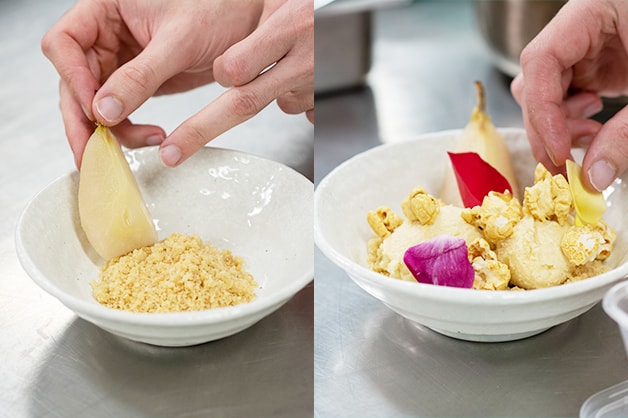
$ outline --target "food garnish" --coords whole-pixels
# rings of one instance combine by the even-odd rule
[[[497,170],[491,165],[481,158],[480,155],[474,152],[456,153],[448,152],[449,157],[455,174],[460,196],[464,207],[471,208],[482,204],[483,199],[492,191],[500,193],[508,192],[512,195],[512,187],[507,179]]]
[[[506,178],[511,186],[513,196],[517,198],[521,197],[517,178],[514,170],[510,153],[503,138],[497,131],[486,111],[486,105],[484,88],[482,82],[476,81],[475,85],[477,92],[477,103],[467,124],[452,151],[457,153],[466,152],[475,152],[485,161],[493,167]],[[458,190],[455,173],[449,166],[446,170],[443,186],[439,197],[446,203],[462,207],[462,202]]]
[[[404,254],[403,261],[416,280],[421,283],[452,287],[471,288],[475,277],[475,272],[468,258],[468,246],[463,238],[447,235],[439,235],[432,239],[408,248]]]
[[[572,194],[574,207],[576,212],[576,226],[592,225],[593,226],[597,225],[606,210],[606,203],[602,192],[594,192],[585,187],[581,179],[581,169],[579,165],[571,160],[567,160],[566,164],[569,186]]]
[[[153,244],[157,241],[157,232],[136,180],[117,140],[107,126],[98,125],[87,143],[83,156],[80,172],[78,192],[78,207],[81,225],[89,242],[100,256],[106,260],[125,254],[137,248]]]

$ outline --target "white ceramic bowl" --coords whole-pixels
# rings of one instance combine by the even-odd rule
[[[344,270],[364,290],[404,317],[446,335],[471,341],[509,341],[527,337],[569,320],[587,311],[602,299],[605,292],[615,283],[628,275],[628,229],[622,227],[628,224],[628,175],[614,183],[607,191],[609,207],[604,219],[619,233],[613,255],[607,261],[612,270],[604,274],[578,282],[555,287],[521,292],[485,291],[436,286],[393,279],[369,270],[367,260],[367,242],[373,235],[366,221],[366,213],[382,205],[390,206],[396,213],[401,213],[400,202],[414,186],[421,185],[434,195],[439,192],[447,161],[446,150],[451,149],[461,131],[445,131],[438,133],[423,135],[412,141],[387,144],[371,149],[352,158],[340,165],[321,181],[315,191],[315,242],[325,255]],[[535,165],[524,130],[518,129],[500,129],[501,133],[508,144],[514,159],[515,169],[523,186],[532,184]]]
[[[313,279],[313,185],[307,178],[282,164],[239,152],[206,147],[176,169],[164,168],[159,161],[156,147],[127,152],[128,159],[158,228],[160,240],[174,232],[194,234],[222,249],[228,249],[245,259],[245,267],[258,282],[255,300],[247,304],[202,311],[174,313],[136,313],[112,309],[99,304],[92,296],[90,282],[97,278],[99,266],[103,263],[88,243],[79,223],[77,204],[78,173],[74,172],[56,180],[33,198],[19,220],[16,232],[17,254],[25,270],[36,283],[84,319],[110,332],[136,341],[165,346],[184,346],[202,343],[231,335],[247,328],[279,308]]]
[[[624,281],[613,286],[605,295],[603,301],[603,307],[605,311],[618,325],[622,336],[626,353],[628,356],[628,281]]]

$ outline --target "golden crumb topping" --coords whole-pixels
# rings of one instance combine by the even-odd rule
[[[245,271],[243,259],[235,256],[228,250],[220,250],[209,244],[205,243],[197,236],[176,233],[153,245],[137,249],[127,254],[110,260],[102,267],[97,281],[92,282],[93,294],[99,303],[112,308],[137,312],[164,312],[195,311],[236,305],[254,300],[257,284],[250,273]]]

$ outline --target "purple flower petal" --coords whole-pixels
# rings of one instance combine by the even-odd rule
[[[411,247],[405,252],[403,261],[418,282],[443,286],[471,288],[473,284],[475,273],[473,268],[468,259],[468,248],[464,239],[448,235],[440,235],[432,239]]]

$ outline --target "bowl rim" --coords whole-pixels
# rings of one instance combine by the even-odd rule
[[[619,307],[619,300],[623,297],[628,296],[628,277],[613,286],[610,290],[607,291],[603,299],[603,309],[623,330],[628,326],[628,312],[627,312]]]
[[[448,136],[460,133],[464,129],[450,129],[420,134],[394,142],[381,144],[354,155],[338,165],[320,181],[314,191],[314,242],[321,252],[347,273],[352,280],[387,289],[394,292],[442,302],[453,302],[461,304],[474,305],[480,304],[497,306],[536,303],[556,300],[562,297],[570,297],[583,294],[595,289],[608,285],[620,280],[628,278],[628,261],[606,272],[594,277],[551,287],[521,291],[505,291],[483,290],[449,287],[406,281],[395,279],[373,271],[356,263],[336,250],[327,239],[322,231],[319,207],[324,195],[337,173],[358,160],[380,151],[384,148],[402,147],[428,138],[433,139],[437,137]],[[510,134],[527,135],[524,128],[496,128],[502,134]]]
[[[51,187],[67,180],[78,173],[75,169],[59,176],[31,197],[25,205],[18,219],[14,234],[16,254],[23,268],[29,277],[42,289],[59,300],[63,304],[80,316],[105,319],[110,322],[115,322],[133,325],[161,327],[210,325],[252,316],[282,303],[286,302],[314,280],[314,269],[313,262],[301,274],[286,282],[286,286],[281,287],[278,291],[261,298],[257,296],[250,302],[229,306],[196,311],[153,313],[147,313],[119,310],[102,305],[95,300],[90,302],[67,293],[63,291],[46,277],[38,268],[27,252],[22,233],[25,219],[34,202]],[[282,169],[286,170],[312,184],[310,180],[301,173],[282,163],[242,151],[213,147],[204,147],[199,152],[223,151],[229,154],[235,154],[273,164]],[[138,150],[127,150],[124,154],[136,152]]]

